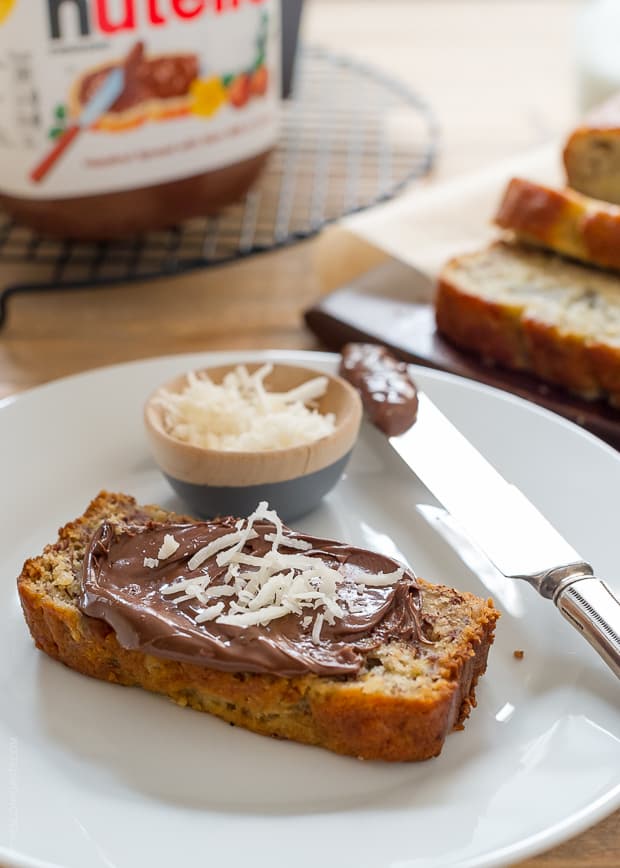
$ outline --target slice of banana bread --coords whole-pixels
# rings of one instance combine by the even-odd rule
[[[114,630],[106,621],[84,615],[80,607],[83,563],[94,533],[106,523],[121,532],[125,526],[144,525],[162,531],[161,524],[186,521],[155,506],[139,506],[130,496],[100,492],[81,517],[61,528],[57,542],[47,546],[41,555],[26,562],[17,584],[25,617],[37,646],[47,654],[86,675],[128,686],[137,686],[166,695],[181,705],[208,712],[255,732],[315,745],[360,758],[399,761],[421,760],[438,755],[448,732],[461,728],[475,702],[474,686],[484,671],[498,613],[491,604],[470,594],[416,580],[421,596],[419,616],[424,642],[391,641],[368,650],[355,677],[328,677],[311,673],[289,677],[259,672],[222,671],[192,662],[158,656],[121,646]]]
[[[620,94],[617,94],[587,115],[581,125],[572,132],[565,145],[563,155],[569,187],[594,198],[620,205]]]
[[[499,242],[485,249],[452,259],[441,272],[436,295],[436,321],[440,333],[459,347],[474,352],[483,359],[509,368],[527,371],[589,399],[604,398],[620,408],[620,278],[563,260],[552,254],[526,247]]]
[[[620,207],[584,196],[570,189],[557,190],[515,177],[509,183],[494,222],[500,227],[514,232],[519,240],[549,249],[566,256],[603,268],[620,269]]]

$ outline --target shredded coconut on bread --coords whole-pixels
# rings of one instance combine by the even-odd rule
[[[131,496],[102,492],[79,518],[60,529],[58,541],[47,546],[42,554],[26,562],[17,584],[27,623],[38,648],[77,671],[100,679],[164,694],[179,704],[206,711],[258,733],[296,740],[360,758],[391,760],[422,760],[438,754],[449,731],[461,728],[475,702],[474,689],[484,671],[498,613],[489,601],[419,580],[421,591],[421,620],[427,644],[392,642],[368,651],[361,671],[354,678],[328,677],[312,674],[288,677],[252,672],[226,672],[187,662],[165,659],[122,647],[108,623],[82,614],[78,604],[84,555],[93,534],[105,521],[117,525],[186,521],[155,506],[139,506]]]

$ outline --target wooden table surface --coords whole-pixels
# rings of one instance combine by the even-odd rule
[[[438,112],[443,136],[441,159],[429,183],[443,181],[559,135],[570,125],[576,113],[571,55],[571,26],[575,3],[564,0],[381,0],[311,0],[305,22],[306,38],[379,65],[423,93]],[[111,363],[169,353],[238,348],[317,348],[317,341],[303,326],[301,314],[325,289],[315,240],[278,253],[184,277],[106,289],[57,292],[12,298],[5,326],[0,333],[0,398],[58,377]],[[531,868],[617,868],[620,864],[620,811],[586,833],[544,855],[521,864]],[[5,285],[29,274],[28,269],[0,264],[0,279]]]

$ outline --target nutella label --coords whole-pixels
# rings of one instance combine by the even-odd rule
[[[276,141],[280,89],[279,0],[39,0],[0,0],[0,192],[22,198],[43,199],[107,193],[173,181],[229,166],[267,151]]]

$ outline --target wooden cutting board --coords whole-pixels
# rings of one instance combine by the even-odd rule
[[[600,401],[590,402],[572,396],[558,388],[552,387],[528,375],[504,370],[484,364],[476,358],[453,347],[441,338],[436,331],[432,301],[432,286],[429,278],[395,259],[390,259],[325,297],[315,306],[305,312],[305,322],[329,349],[337,351],[348,341],[369,341],[385,344],[401,359],[425,366],[459,375],[510,392],[566,417],[620,449],[620,412]]]

